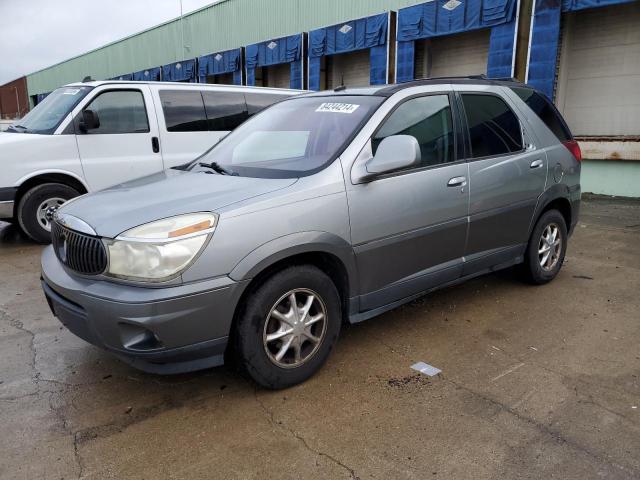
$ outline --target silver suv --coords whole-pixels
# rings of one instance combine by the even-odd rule
[[[524,275],[536,285],[551,281],[561,269],[569,236],[577,221],[580,198],[580,150],[556,109],[543,95],[520,83],[479,78],[430,79],[376,88],[346,89],[304,95],[281,101],[244,123],[219,144],[189,164],[70,201],[57,212],[52,229],[52,244],[42,256],[42,286],[54,314],[77,336],[148,372],[176,373],[220,365],[230,354],[260,386],[282,388],[304,381],[322,366],[336,342],[342,322],[359,323],[429,292],[492,271],[520,264]]]

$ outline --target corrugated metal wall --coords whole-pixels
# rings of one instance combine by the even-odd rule
[[[95,79],[103,79],[206,54],[238,47],[268,39],[302,32],[345,21],[424,2],[424,0],[225,0],[188,15],[184,17],[184,43],[191,48],[182,53],[181,45],[181,23],[178,19],[95,50],[27,76],[29,95],[48,92],[59,86],[80,80],[89,74]]]

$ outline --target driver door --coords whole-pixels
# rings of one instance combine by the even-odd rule
[[[469,194],[467,185],[468,165],[457,151],[457,130],[454,126],[451,97],[445,93],[408,98],[398,105],[386,119],[365,148],[371,148],[369,154],[358,158],[371,157],[380,141],[387,136],[400,134],[415,136],[421,149],[421,163],[418,167],[380,176],[369,182],[355,185],[347,189],[352,237],[360,279],[360,309],[364,311],[383,306],[461,277],[466,234]]]
[[[85,177],[90,189],[94,191],[163,170],[163,160],[160,151],[157,122],[152,107],[152,100],[147,86],[124,89],[107,89],[99,92],[82,110],[91,110],[98,115],[99,127],[83,131],[81,125],[82,113],[76,117],[76,139]]]

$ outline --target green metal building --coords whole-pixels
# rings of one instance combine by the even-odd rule
[[[293,86],[294,69],[301,77],[299,87],[329,88],[343,82],[348,85],[374,83],[374,48],[383,53],[385,65],[376,78],[388,81],[426,76],[457,75],[499,72],[528,81],[551,96],[580,141],[585,159],[583,163],[583,191],[640,198],[640,22],[640,2],[626,0],[415,0],[223,0],[207,7],[31,74],[26,77],[31,101],[64,84],[80,81],[87,76],[97,79],[108,79],[233,49],[241,50],[241,83],[289,87],[289,75]],[[322,35],[352,35],[358,28],[354,20],[387,14],[386,37],[365,46],[342,51],[330,42],[312,44]],[[299,36],[299,65],[274,65],[269,51],[283,39]],[[464,8],[463,27],[455,24]],[[228,82],[219,77],[206,77],[207,81]],[[505,11],[502,20],[494,15],[501,7]],[[473,17],[474,8],[481,12],[480,19]],[[255,50],[255,62],[248,57]]]

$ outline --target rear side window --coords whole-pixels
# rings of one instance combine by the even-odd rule
[[[93,135],[98,134],[116,134],[149,132],[149,125],[144,101],[142,93],[137,90],[118,90],[114,91],[109,91],[99,94],[85,109],[94,111],[97,115],[100,123],[98,127],[87,132]]]
[[[244,95],[242,93],[207,91],[202,92],[204,101],[209,130],[212,131],[229,131],[233,130],[248,118]]]
[[[176,90],[161,90],[159,93],[161,100],[167,131],[172,132],[186,132],[209,131],[204,103],[200,91]]]
[[[531,89],[526,88],[512,87],[512,91],[526,103],[555,135],[562,143],[572,139],[572,135],[557,109],[545,96]]]
[[[472,152],[471,158],[480,158],[506,154],[523,150],[522,132],[518,118],[505,102],[497,96],[481,94],[461,94],[467,120]]]
[[[288,95],[265,94],[261,93],[244,93],[245,97],[249,116],[253,115],[258,112],[267,107],[279,101],[289,97]]]
[[[453,130],[451,109],[448,95],[432,95],[408,100],[401,104],[388,118],[372,139],[372,147],[374,155],[381,141],[388,136],[397,135],[412,135],[417,140],[421,150],[421,166],[425,167],[454,161],[454,143],[455,139]]]

